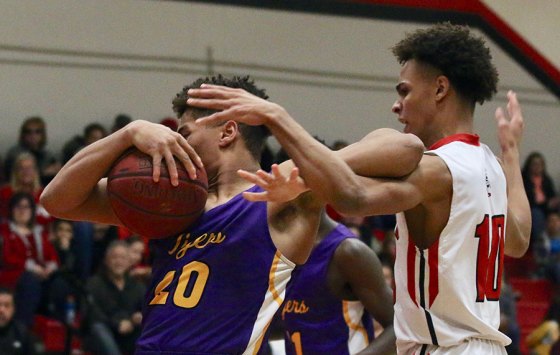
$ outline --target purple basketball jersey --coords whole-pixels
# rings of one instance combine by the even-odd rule
[[[371,317],[359,301],[344,301],[333,295],[329,289],[327,279],[328,266],[336,249],[345,239],[355,237],[349,229],[340,224],[323,239],[313,250],[306,264],[295,270],[286,295],[286,300],[280,312],[286,331],[285,336],[286,354],[353,354],[365,348],[373,338],[373,323]]]
[[[226,203],[208,211],[188,230],[178,236],[160,240],[152,240],[150,246],[154,255],[152,282],[145,307],[142,334],[137,344],[137,354],[253,354],[259,351],[267,327],[283,300],[285,289],[295,265],[278,252],[270,237],[267,221],[266,203],[260,202],[256,203],[248,202],[239,194]],[[248,191],[259,191],[256,185]]]

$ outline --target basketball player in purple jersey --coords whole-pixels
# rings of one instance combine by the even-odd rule
[[[150,246],[154,255],[152,280],[143,314],[143,328],[136,350],[137,354],[252,354],[259,352],[268,325],[284,299],[286,286],[296,265],[305,263],[312,248],[324,203],[308,192],[289,202],[252,203],[242,198],[242,193],[263,191],[237,174],[238,169],[254,171],[259,168],[260,153],[268,133],[264,127],[253,127],[230,120],[222,124],[205,126],[197,125],[194,120],[214,112],[187,106],[187,90],[205,83],[241,88],[263,99],[267,98],[263,90],[256,88],[250,79],[236,77],[230,79],[220,76],[198,80],[184,88],[172,102],[180,120],[177,133],[164,126],[144,121],[135,121],[124,128],[82,150],[69,161],[46,188],[41,198],[43,205],[56,217],[117,225],[121,224],[109,205],[105,175],[112,164],[125,150],[133,146],[153,157],[154,181],[158,181],[161,168],[165,162],[173,184],[178,184],[174,155],[194,175],[194,164],[205,167],[209,181],[209,193],[205,212],[195,224],[179,235],[152,241]],[[359,145],[346,150],[356,170],[367,169],[384,176],[402,176],[413,170],[421,156],[422,145],[413,135],[403,136],[395,132],[382,132],[377,152],[365,154]],[[392,161],[401,155],[407,155],[407,161],[396,168]]]
[[[284,339],[285,350],[288,355],[315,354],[394,354],[396,350],[393,326],[393,297],[392,290],[384,278],[380,261],[371,248],[361,241],[345,226],[334,221],[323,211],[318,233],[311,255],[305,264],[297,268],[287,289],[285,301],[276,317],[280,318],[270,337]],[[383,328],[381,333],[375,338],[372,316]]]
[[[393,295],[391,289],[384,280],[381,264],[373,250],[361,241],[344,225],[336,223],[324,212],[315,245],[306,264],[296,269],[287,291],[284,304],[279,311],[284,337],[285,348],[288,355],[314,354],[394,354],[396,350],[392,316]],[[373,316],[384,328],[381,334],[374,340]]]
[[[472,35],[467,27],[451,25],[447,23],[413,32],[392,49],[402,66],[397,90],[398,98],[392,109],[404,126],[404,132],[416,134],[429,149],[413,173],[400,180],[361,178],[336,155],[316,141],[279,106],[258,99],[239,90],[209,86],[189,92],[189,104],[223,110],[197,122],[205,125],[231,118],[247,124],[266,125],[299,168],[306,184],[341,213],[364,215],[397,213],[397,237],[395,326],[398,354],[506,354],[504,347],[511,340],[498,330],[500,319],[499,302],[503,255],[522,257],[528,248],[531,223],[530,211],[521,176],[519,164],[519,149],[523,128],[521,109],[514,93],[508,92],[507,116],[500,107],[496,112],[502,157],[500,162],[474,132],[473,121],[475,105],[491,98],[497,89],[497,72],[491,61],[490,53],[483,40]],[[272,174],[267,177],[261,173],[251,177],[264,187],[277,186],[273,180],[283,181],[283,174]],[[263,195],[248,195],[252,200],[283,200],[289,193],[270,190]]]

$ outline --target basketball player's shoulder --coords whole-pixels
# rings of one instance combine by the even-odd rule
[[[351,265],[365,258],[366,259],[370,258],[372,253],[374,253],[372,249],[359,239],[355,237],[348,237],[340,242],[336,248],[334,255],[333,253],[335,264],[344,266],[347,265]]]

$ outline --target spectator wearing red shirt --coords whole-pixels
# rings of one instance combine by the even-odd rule
[[[31,325],[35,311],[39,307],[50,277],[58,268],[58,259],[55,249],[48,239],[48,231],[42,226],[35,222],[36,205],[34,199],[30,194],[23,192],[17,192],[11,198],[9,204],[9,213],[8,222],[0,224],[0,235],[2,243],[2,266],[0,270],[0,285],[15,289],[17,308],[16,319],[27,325]]]
[[[33,197],[36,208],[36,222],[42,225],[48,225],[52,220],[52,218],[45,209],[38,204],[40,195],[43,190],[43,187],[40,181],[40,177],[35,158],[31,153],[25,152],[21,152],[15,159],[9,182],[0,187],[0,219],[7,219],[9,215],[9,208],[8,204],[12,196],[17,192],[24,192],[29,194]]]

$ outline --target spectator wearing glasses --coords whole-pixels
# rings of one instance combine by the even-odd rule
[[[30,152],[36,159],[40,174],[41,181],[45,186],[60,169],[60,163],[50,151],[46,149],[47,141],[47,135],[46,124],[42,117],[34,116],[26,119],[21,126],[18,144],[9,149],[6,157],[5,166],[6,176],[9,177],[16,158],[22,152]]]
[[[59,264],[55,249],[48,239],[48,231],[40,225],[36,224],[35,219],[36,206],[33,197],[29,194],[22,191],[13,195],[9,203],[9,222],[0,225],[0,234],[2,245],[0,277],[0,286],[8,287],[15,290],[17,308],[16,318],[28,327],[32,324],[35,313],[46,299],[50,276],[57,270]]]
[[[43,225],[48,225],[53,219],[44,208],[38,203],[40,195],[43,190],[43,186],[40,180],[40,176],[35,157],[29,152],[23,151],[15,158],[9,182],[0,186],[0,219],[7,219],[9,215],[9,202],[12,196],[19,192],[23,192],[29,194],[33,197],[34,201],[37,206],[36,213],[36,223]]]

